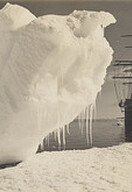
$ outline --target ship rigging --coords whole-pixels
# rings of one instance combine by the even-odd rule
[[[125,131],[126,141],[128,142],[132,142],[132,60],[126,59],[115,60],[113,66],[115,70],[113,78],[114,82],[114,86],[117,99],[119,107],[121,108],[121,112],[125,113],[124,114],[125,126]],[[132,35],[124,35],[120,37],[127,38],[132,37]],[[125,46],[125,49],[132,49],[132,46]]]

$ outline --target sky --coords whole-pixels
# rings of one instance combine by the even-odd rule
[[[104,11],[108,11],[114,15],[117,20],[117,23],[109,26],[110,27],[107,27],[105,31],[105,35],[110,44],[114,50],[114,55],[113,59],[112,64],[114,63],[115,59],[124,58],[128,58],[126,59],[132,58],[132,51],[130,50],[126,52],[126,50],[124,50],[124,46],[127,45],[132,45],[132,41],[131,39],[127,40],[121,38],[121,35],[126,34],[132,34],[132,26],[131,22],[132,14],[132,0],[128,1],[119,0],[117,1],[112,1],[104,0],[103,2],[99,0],[95,1],[91,1],[87,0],[85,2],[81,0],[77,2],[75,0],[70,2],[70,0],[66,1],[61,0],[57,2],[54,0],[51,3],[51,0],[46,2],[45,0],[39,2],[40,0],[25,1],[25,2],[21,0],[17,0],[16,2],[21,5],[22,5],[27,8],[34,14],[37,16],[40,16],[46,14],[61,14],[63,15],[71,13],[73,10],[77,9],[82,10],[84,9],[92,11],[98,11],[102,10]],[[112,79],[108,78],[109,74],[113,72],[113,67],[109,67],[108,70],[108,74],[104,85],[103,86],[102,91],[100,95],[97,99],[97,118],[115,118],[119,116],[123,116],[120,111],[114,89],[114,84]],[[2,7],[5,3],[1,1],[0,5],[1,9]],[[14,2],[11,0],[7,2]]]
[[[74,2],[80,2],[78,1],[84,2],[82,1],[89,2],[103,2],[101,1],[106,2],[125,2],[123,1],[127,2],[125,1],[130,2],[132,2],[132,0],[114,0],[116,1],[112,0],[72,0]],[[52,3],[52,1],[56,2],[60,1],[61,2],[65,2],[66,1],[70,2],[71,0],[16,0],[18,2],[23,2],[27,1],[34,2],[44,2],[48,1],[46,2],[51,1]],[[4,2],[14,1],[14,0],[0,0]]]

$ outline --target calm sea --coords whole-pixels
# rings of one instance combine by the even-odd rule
[[[92,137],[93,142],[92,147],[106,147],[120,144],[121,143],[125,142],[125,135],[124,126],[118,126],[117,124],[117,120],[111,119],[113,120],[104,120],[100,119],[102,120],[97,120],[93,122]],[[70,129],[69,134],[66,130],[66,137],[65,135],[66,143],[65,150],[76,149],[87,149],[91,147],[91,146],[87,144],[86,135],[86,130],[84,126],[83,135],[81,129],[79,129],[79,123],[77,119],[70,124]],[[56,140],[53,133],[49,135],[49,141],[48,141],[45,139],[44,139],[42,148],[38,150],[42,151],[41,150],[51,151],[58,150],[58,145],[57,138]],[[61,150],[65,149],[64,148],[63,143],[63,135],[61,132],[61,139],[62,143],[61,146]]]

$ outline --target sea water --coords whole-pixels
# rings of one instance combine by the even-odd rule
[[[125,142],[125,131],[124,126],[118,126],[117,124],[117,120],[115,119],[104,119],[94,120],[93,123],[92,136],[92,140],[93,142],[91,147],[91,145],[87,143],[86,132],[86,128],[84,125],[83,133],[81,129],[79,129],[79,122],[76,118],[69,126],[69,131],[65,130],[65,142],[66,140],[65,150],[80,149],[87,149],[93,147],[107,147],[120,144],[121,143]],[[50,133],[47,138],[44,138],[44,139],[39,147],[38,151],[40,152],[44,150],[45,151],[53,151],[58,150],[58,142],[56,137],[55,139],[55,132],[51,133]],[[61,130],[61,146],[60,150],[64,150],[63,141],[63,130]]]

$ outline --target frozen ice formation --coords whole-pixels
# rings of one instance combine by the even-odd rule
[[[104,37],[104,28],[110,24],[115,22],[114,18],[111,14],[104,12],[75,11],[71,14],[67,16],[47,15],[37,18],[26,9],[17,5],[12,5],[8,3],[4,8],[0,10],[0,97],[0,164],[20,161],[36,152],[38,145],[42,138],[52,131],[69,123],[88,106],[94,103],[96,98],[97,93],[101,90],[101,85],[103,84],[107,66],[109,65],[112,59],[113,51]]]

